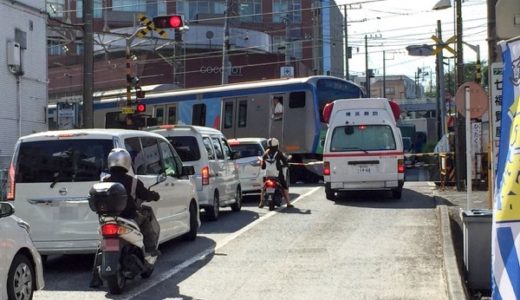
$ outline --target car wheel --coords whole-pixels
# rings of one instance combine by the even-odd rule
[[[35,285],[35,274],[33,265],[29,258],[25,255],[21,254],[17,254],[14,259],[9,270],[7,282],[7,289],[8,299],[18,300],[27,299],[32,299],[33,294]]]
[[[238,186],[236,192],[235,198],[236,202],[231,205],[231,207],[232,211],[237,212],[241,210],[242,204],[242,195],[240,186]]]
[[[193,202],[191,202],[189,209],[190,221],[189,219],[190,229],[186,234],[184,234],[183,238],[188,241],[193,241],[196,239],[197,235],[198,228],[197,213],[196,204]]]
[[[219,199],[219,195],[217,191],[215,191],[214,196],[213,202],[211,206],[207,207],[205,207],[205,211],[208,219],[211,221],[215,221],[218,219],[219,215],[220,204]]]
[[[326,198],[329,200],[336,200],[335,191],[329,188],[325,187]]]
[[[401,199],[402,193],[402,188],[398,188],[393,190],[392,191],[392,198],[395,199]]]

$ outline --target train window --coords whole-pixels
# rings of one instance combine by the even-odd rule
[[[289,100],[289,108],[301,108],[305,107],[306,95],[306,93],[302,91],[303,92],[294,92],[290,93]]]
[[[205,126],[206,112],[206,105],[202,103],[203,104],[194,104],[192,110],[193,108],[192,115],[192,125],[194,125]]]
[[[239,102],[238,119],[238,127],[246,127],[247,123],[247,100],[243,100]]]
[[[224,108],[224,127],[225,129],[230,128],[232,128],[233,124],[233,102],[226,102]]]
[[[168,109],[168,124],[176,124],[176,106],[169,106]]]
[[[161,125],[164,124],[164,107],[156,107],[155,110],[155,117],[157,120],[157,124]]]

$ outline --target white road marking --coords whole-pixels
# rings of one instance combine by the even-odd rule
[[[134,295],[123,298],[124,300],[131,299],[143,293],[158,284],[170,278],[176,274],[194,263],[204,259],[209,255],[230,242],[257,225],[276,214],[276,212],[285,208],[284,206],[270,212],[256,220],[239,230],[223,239],[222,241],[218,242],[214,248],[209,248],[201,252],[166,272],[162,273],[158,276],[154,277],[154,281],[148,281],[140,286],[136,290],[132,291]],[[297,198],[291,203],[294,203],[304,198],[317,191],[321,187],[317,187]]]

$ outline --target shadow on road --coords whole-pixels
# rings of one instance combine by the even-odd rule
[[[357,207],[365,207],[385,209],[391,208],[398,209],[422,209],[435,208],[436,204],[434,198],[409,189],[403,189],[402,195],[401,199],[393,199],[390,192],[379,191],[345,192],[338,194],[335,201],[335,205],[341,205]]]
[[[150,282],[156,281],[158,277],[162,277],[166,273],[180,264],[193,257],[194,254],[201,253],[207,249],[214,249],[216,245],[215,241],[207,238],[199,236],[194,242],[186,242],[179,238],[163,243],[159,247],[162,254],[158,259],[155,267],[155,271],[149,279],[141,279],[139,276],[132,280],[127,281],[123,294],[119,295],[112,295],[108,293],[108,288],[105,284],[98,289],[93,289],[88,286],[91,278],[91,271],[94,255],[69,255],[53,256],[49,257],[44,268],[45,284],[44,291],[89,292],[101,291],[106,292],[106,297],[110,299],[117,299],[128,298],[128,296],[136,293],[136,289]],[[183,274],[189,271],[191,275],[208,263],[214,257],[214,252],[209,253],[211,254],[178,272]],[[192,299],[184,297],[181,299]],[[179,278],[177,274],[175,278]]]

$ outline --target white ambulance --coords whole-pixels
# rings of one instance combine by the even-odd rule
[[[391,108],[389,100],[382,98],[363,98],[359,99],[347,99],[337,100],[329,104],[324,110],[324,119],[329,125],[324,144],[323,153],[324,169],[323,167],[326,197],[330,200],[336,199],[337,192],[357,190],[388,190],[392,192],[392,196],[397,199],[401,198],[405,169],[404,162],[403,143],[401,133],[396,124],[396,115]]]

